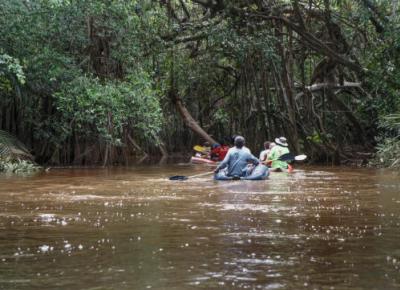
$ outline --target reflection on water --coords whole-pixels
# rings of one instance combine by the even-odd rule
[[[398,289],[400,285],[400,180],[397,172],[339,168],[305,168],[291,173],[273,173],[267,181],[241,181],[215,182],[208,176],[181,181],[168,181],[170,175],[189,175],[209,171],[209,167],[181,165],[165,165],[130,168],[98,169],[56,169],[31,177],[0,176],[0,289],[251,289]]]

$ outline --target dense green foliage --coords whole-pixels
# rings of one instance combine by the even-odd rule
[[[10,173],[15,174],[20,174],[33,173],[41,170],[43,169],[39,166],[28,160],[12,159],[2,159],[0,156],[0,172]]]
[[[36,165],[32,160],[33,156],[29,152],[27,148],[17,139],[11,135],[7,132],[0,130],[0,172],[15,173],[28,173],[40,170],[42,168]]]
[[[142,60],[142,54],[148,51],[143,39],[156,27],[147,24],[153,19],[144,19],[136,13],[137,4],[124,1],[114,1],[112,5],[108,5],[107,1],[82,1],[78,3],[71,3],[67,1],[2,1],[1,30],[1,49],[11,55],[3,54],[0,62],[3,74],[0,75],[2,83],[0,106],[2,112],[0,124],[2,128],[13,133],[31,147],[41,162],[65,163],[81,163],[112,162],[120,152],[112,152],[112,148],[126,145],[128,137],[155,144],[159,141],[158,136],[162,123],[160,104],[160,86],[153,81],[152,62],[148,59]]]
[[[380,136],[378,137],[379,143],[377,147],[377,151],[374,163],[379,166],[389,167],[394,168],[400,168],[400,114],[396,114],[383,117],[380,126],[383,130]]]
[[[56,0],[21,1],[1,0],[0,6],[0,128],[15,135],[29,147],[40,163],[77,164],[125,162],[131,155],[147,152],[157,154],[167,148],[169,152],[189,150],[192,144],[203,141],[185,127],[175,107],[181,102],[205,130],[218,140],[236,133],[246,136],[252,149],[259,150],[263,141],[283,135],[288,136],[293,150],[308,153],[314,161],[342,162],[363,159],[365,154],[378,148],[378,159],[391,166],[399,157],[395,151],[399,144],[398,129],[384,124],[387,116],[399,113],[400,61],[399,2],[386,0],[335,1],[319,0],[304,1],[178,0],[140,0],[124,1],[92,0],[78,1]]]

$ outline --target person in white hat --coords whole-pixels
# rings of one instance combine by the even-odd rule
[[[286,169],[288,168],[288,164],[287,162],[278,160],[280,156],[289,153],[288,145],[287,140],[285,137],[280,137],[275,139],[276,146],[273,147],[269,153],[267,159],[264,163],[266,164],[270,163],[271,165],[271,169],[279,170]]]

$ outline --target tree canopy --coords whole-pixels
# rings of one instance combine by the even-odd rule
[[[392,165],[400,158],[399,153],[393,153],[399,141],[399,124],[386,121],[398,117],[400,105],[399,88],[400,23],[398,2],[386,0],[331,1],[327,0],[288,1],[238,0],[131,0],[88,0],[82,1],[60,0],[17,1],[1,0],[0,9],[0,128],[15,135],[29,147],[40,163],[79,164],[124,162],[133,154],[147,153],[156,154],[189,150],[193,144],[205,138],[221,142],[228,136],[239,133],[245,135],[252,150],[260,150],[263,142],[283,135],[288,138],[293,150],[308,153],[314,161],[344,162],[351,159],[363,159],[377,149],[384,164]]]

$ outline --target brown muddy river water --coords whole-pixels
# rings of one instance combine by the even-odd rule
[[[272,173],[267,181],[214,181],[208,176],[181,181],[168,181],[170,175],[190,175],[209,171],[209,167],[198,165],[167,165],[104,169],[55,169],[33,176],[0,176],[0,289],[85,289],[89,290],[120,289],[376,289],[400,289],[400,176],[398,172],[377,170],[323,167],[305,167],[292,173]]]

